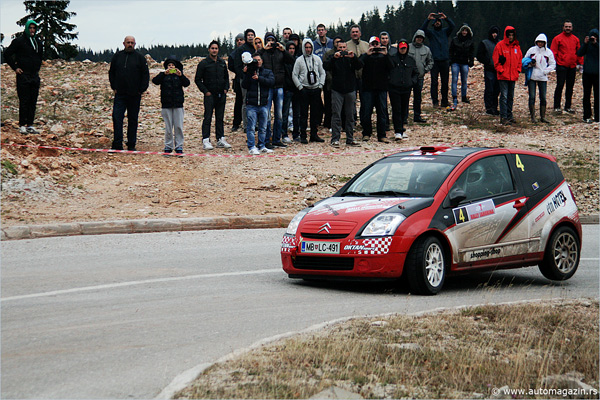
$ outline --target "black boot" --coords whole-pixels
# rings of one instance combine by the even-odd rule
[[[303,144],[308,144],[308,142],[306,132],[304,132],[300,134],[300,143]]]
[[[311,133],[310,138],[310,142],[318,142],[320,143],[325,141],[323,139],[319,137],[317,133]]]

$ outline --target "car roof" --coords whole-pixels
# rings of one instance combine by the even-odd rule
[[[413,149],[392,154],[388,158],[402,157],[413,156],[417,157],[426,156],[430,157],[431,156],[456,157],[462,159],[476,152],[491,150],[500,150],[498,149],[479,147],[480,148],[465,147],[432,146],[431,146],[425,146]]]

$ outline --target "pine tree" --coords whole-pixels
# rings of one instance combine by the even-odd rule
[[[69,42],[78,38],[78,32],[72,32],[77,26],[66,22],[77,13],[65,11],[71,1],[68,0],[64,1],[24,1],[25,8],[28,14],[19,20],[17,24],[23,27],[29,19],[35,20],[39,25],[39,34],[44,46],[44,59],[54,59],[59,58],[70,59],[76,56],[78,52],[77,47]]]

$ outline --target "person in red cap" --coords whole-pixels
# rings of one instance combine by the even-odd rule
[[[390,142],[386,138],[386,112],[385,108],[387,97],[388,76],[393,66],[392,62],[387,52],[387,48],[382,46],[379,38],[374,36],[369,39],[369,48],[367,52],[360,56],[359,60],[363,63],[361,100],[362,112],[360,116],[361,125],[363,129],[363,141],[369,141],[373,130],[371,119],[373,108],[374,106],[376,110],[377,120],[376,124],[378,141],[386,143]]]
[[[398,140],[408,138],[405,132],[404,121],[407,119],[409,107],[411,89],[417,84],[419,77],[419,71],[415,59],[408,54],[409,45],[406,39],[401,39],[398,44],[398,52],[390,57],[393,64],[393,68],[390,72],[389,87],[388,87],[392,109],[392,116],[395,132],[395,139]]]

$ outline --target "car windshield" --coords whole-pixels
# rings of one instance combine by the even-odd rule
[[[343,192],[340,196],[417,197],[432,197],[455,165],[443,162],[388,159],[373,165],[365,171]]]

